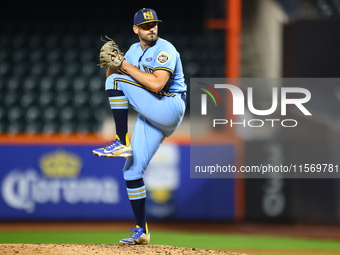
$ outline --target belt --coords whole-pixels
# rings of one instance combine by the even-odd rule
[[[187,103],[186,100],[186,95],[187,94],[183,93],[181,94],[181,98],[185,104]]]

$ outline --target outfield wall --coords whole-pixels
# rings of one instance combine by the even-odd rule
[[[78,139],[63,137],[51,139],[47,137],[20,139],[7,138],[1,137],[0,142],[0,153],[1,157],[0,174],[1,191],[0,196],[0,220],[132,220],[133,216],[127,196],[121,170],[126,159],[118,158],[104,158],[92,156],[92,149],[104,145],[101,141],[82,137]],[[233,221],[235,217],[235,196],[233,179],[191,179],[189,169],[189,144],[165,142],[161,147],[146,172],[145,180],[148,191],[147,210],[150,219],[201,220],[228,220]]]

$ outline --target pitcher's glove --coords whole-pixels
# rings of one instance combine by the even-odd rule
[[[115,41],[108,37],[108,36],[104,36],[109,40],[104,40],[102,37],[101,40],[105,43],[100,50],[99,58],[101,62],[97,65],[101,67],[101,68],[105,68],[116,69],[120,67],[124,59],[124,53],[121,52],[118,46],[115,42]],[[116,53],[116,57],[107,53],[110,52]]]

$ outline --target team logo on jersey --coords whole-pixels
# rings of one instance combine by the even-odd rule
[[[157,58],[157,62],[161,64],[164,64],[168,62],[170,58],[168,54],[169,53],[163,52],[162,52],[158,54]]]

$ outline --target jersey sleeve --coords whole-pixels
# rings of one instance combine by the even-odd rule
[[[156,59],[155,57],[155,62],[154,71],[160,70],[164,70],[170,72],[171,74],[174,72],[176,64],[177,52],[173,45],[172,45],[168,43],[167,44],[163,44],[161,48],[160,46],[158,49],[155,53]]]

